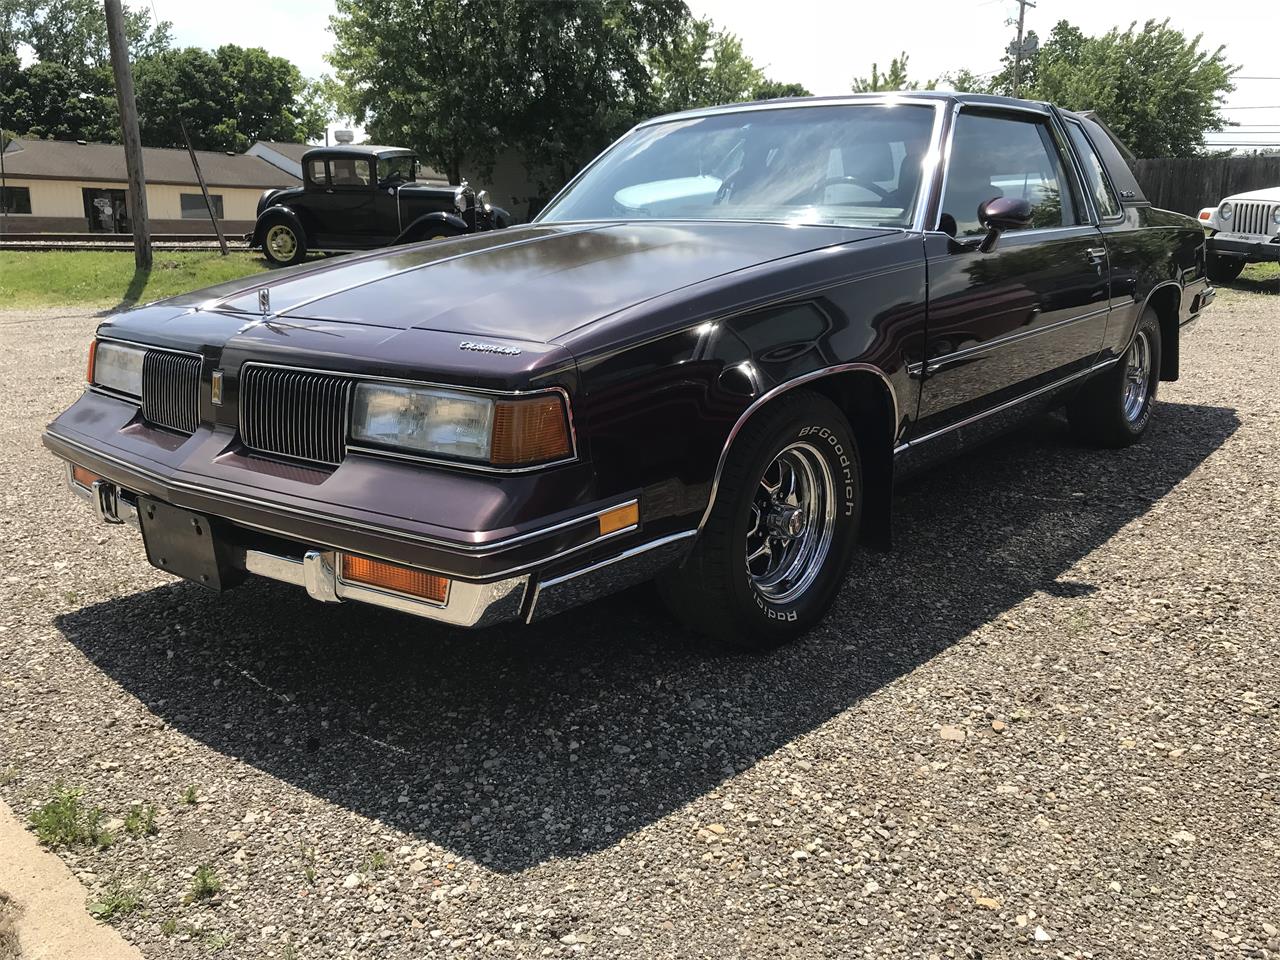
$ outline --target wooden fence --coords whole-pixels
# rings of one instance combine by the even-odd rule
[[[1155,206],[1194,215],[1202,208],[1215,205],[1227,196],[1241,192],[1280,186],[1280,156],[1207,158],[1206,157],[1142,159],[1135,163],[1135,174],[1146,196]]]

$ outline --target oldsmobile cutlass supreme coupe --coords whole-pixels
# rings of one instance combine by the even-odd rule
[[[1076,432],[1102,447],[1132,443],[1149,427],[1158,381],[1178,377],[1180,331],[1209,301],[1203,232],[1196,220],[1150,207],[1105,129],[1088,118],[1039,103],[979,96],[916,93],[775,101],[694,111],[641,123],[585,168],[530,225],[278,271],[134,309],[104,321],[90,350],[87,391],[47,428],[45,444],[66,462],[69,483],[108,522],[138,524],[148,559],[161,569],[220,590],[253,573],[302,586],[319,602],[366,601],[462,627],[541,618],[650,577],[686,624],[749,649],[774,648],[815,624],[831,603],[855,545],[889,546],[893,480],[1051,405],[1065,404]]]

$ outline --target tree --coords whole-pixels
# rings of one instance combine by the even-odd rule
[[[113,84],[106,69],[78,69],[58,63],[41,63],[37,62],[6,79],[0,91],[0,109],[4,109],[4,123],[24,136],[76,140],[98,140],[112,138],[119,122],[112,110]],[[9,72],[0,64],[0,78]]]
[[[710,20],[690,18],[676,34],[650,51],[647,60],[652,75],[655,112],[670,112],[700,106],[707,106],[755,99],[755,91],[766,83],[764,75],[744,53],[739,39],[734,34],[717,31]]]
[[[72,68],[96,68],[110,65],[105,16],[100,0],[0,0],[0,45],[5,42],[5,33],[11,33],[10,41],[30,46],[36,60],[43,63],[57,63]],[[138,5],[133,9],[125,9],[125,31],[132,61],[166,50],[172,41],[172,24],[167,21],[152,23],[150,10],[144,5]]]
[[[786,83],[766,80],[756,86],[751,95],[752,100],[763,100],[793,97],[805,97],[812,96],[811,92],[800,83]]]
[[[475,174],[487,176],[500,149],[518,148],[533,176],[546,186],[558,184],[610,140],[633,124],[649,101],[649,76],[642,53],[671,34],[687,13],[682,0],[549,0],[537,3],[506,0],[337,0],[337,12],[330,20],[336,43],[329,57],[345,90],[340,105],[377,139],[413,145],[427,162],[458,179],[465,162]]]
[[[878,63],[873,63],[870,78],[855,78],[852,83],[852,91],[856,93],[921,89],[919,82],[908,80],[908,56],[905,51],[891,60],[889,70],[883,74],[878,71]],[[923,89],[929,90],[934,88],[936,81],[925,82]]]
[[[1225,95],[1234,89],[1231,78],[1238,68],[1227,63],[1223,47],[1210,51],[1201,48],[1202,34],[1189,38],[1163,21],[1147,21],[1139,31],[1134,23],[1125,30],[1113,29],[1100,37],[1089,37],[1065,21],[1058,22],[1049,38],[1026,64],[1024,96],[1045,100],[1073,110],[1095,109],[1138,157],[1177,157],[1194,155],[1203,148],[1206,132],[1221,129],[1225,122],[1222,111]]]
[[[226,45],[211,53],[194,47],[167,51],[138,61],[135,66],[141,134],[145,146],[185,147],[182,129],[184,122],[194,148],[243,151],[256,139],[304,141],[321,136],[329,115],[290,61],[270,55],[264,49]]]
[[[952,72],[945,73],[934,82],[931,88],[956,91],[954,92],[991,94],[993,85],[991,78],[986,78],[965,68]]]

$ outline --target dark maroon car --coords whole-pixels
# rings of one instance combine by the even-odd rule
[[[1064,404],[1080,437],[1111,448],[1138,440],[1151,419],[1158,381],[1177,378],[1181,330],[1209,301],[1203,232],[1193,219],[1150,207],[1104,126],[1049,105],[988,97],[918,93],[774,101],[689,112],[640,124],[578,175],[531,225],[282,270],[131,310],[101,324],[91,355],[88,390],[49,427],[44,440],[105,521],[136,524],[153,565],[218,590],[252,573],[299,585],[319,602],[366,601],[463,627],[541,618],[654,576],[671,608],[691,627],[753,649],[773,647],[812,626],[829,606],[856,545],[889,546],[893,480],[1047,407]]]

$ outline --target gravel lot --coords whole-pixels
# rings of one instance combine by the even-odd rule
[[[0,796],[23,816],[60,780],[116,818],[136,803],[158,806],[157,833],[62,855],[97,897],[112,880],[141,888],[145,906],[115,922],[149,957],[729,957],[1280,957],[1280,393],[1280,297],[1244,283],[1224,292],[1184,343],[1183,381],[1161,386],[1162,403],[1146,442],[1119,454],[1078,448],[1051,417],[900,490],[895,553],[860,557],[829,621],[800,645],[759,660],[696,649],[676,632],[645,588],[530,628],[459,634],[363,607],[321,608],[290,587],[259,582],[216,597],[148,568],[135,532],[101,527],[62,491],[59,465],[38,444],[41,426],[78,394],[92,316],[0,314],[0,453],[5,601],[0,614]],[[212,867],[221,892],[185,903],[197,866]]]

